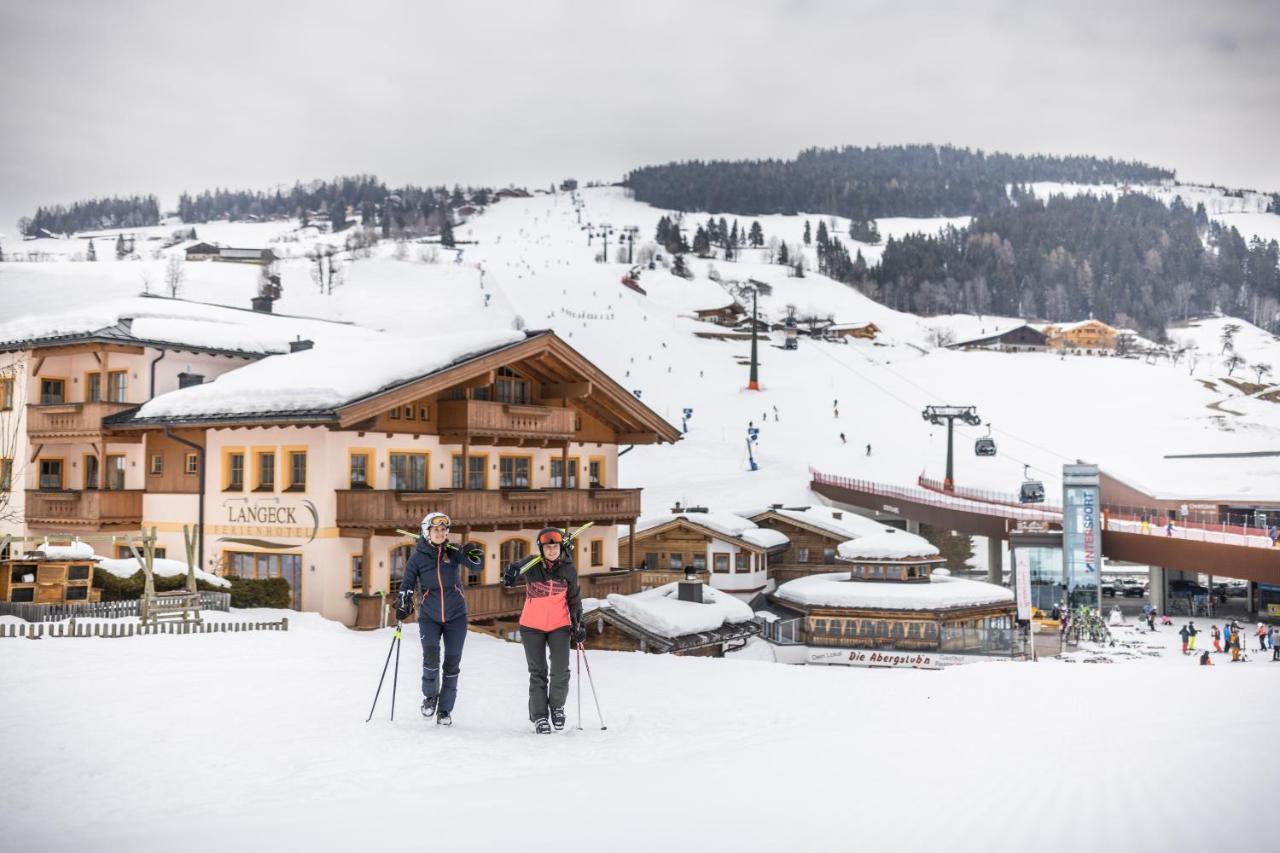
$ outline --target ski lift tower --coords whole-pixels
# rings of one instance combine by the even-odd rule
[[[946,425],[948,429],[947,436],[947,446],[946,471],[943,486],[944,491],[954,492],[953,459],[953,422],[958,419],[970,425],[975,426],[981,425],[981,419],[978,415],[974,406],[927,406],[922,413],[923,419],[935,425]]]

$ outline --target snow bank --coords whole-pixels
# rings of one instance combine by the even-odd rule
[[[129,578],[142,568],[136,559],[132,558],[117,559],[101,558],[96,565],[99,570],[104,570],[118,577]],[[153,574],[161,577],[184,576],[189,572],[187,564],[179,560],[160,558],[154,558],[153,563]],[[228,580],[196,568],[196,579],[216,586],[228,589],[231,585]]]
[[[424,341],[387,336],[377,340],[321,345],[309,350],[271,357],[220,376],[211,383],[177,390],[153,399],[139,409],[139,418],[295,412],[332,409],[385,388],[437,371],[472,355],[525,339],[524,332],[506,329],[433,336]]]
[[[727,623],[750,622],[755,616],[748,605],[728,594],[703,584],[702,590],[703,602],[699,603],[678,600],[678,581],[652,589],[631,595],[611,594],[607,597],[608,605],[620,615],[659,636],[671,638],[713,630]]]
[[[1012,591],[996,585],[983,582],[956,578],[936,573],[928,583],[887,582],[851,580],[848,572],[805,576],[781,585],[776,594],[782,600],[809,607],[863,608],[870,609],[927,610],[1010,602],[1014,600]]]
[[[891,528],[878,533],[844,542],[839,545],[837,550],[840,557],[847,559],[907,559],[915,557],[931,557],[940,555],[939,549],[920,536]]]

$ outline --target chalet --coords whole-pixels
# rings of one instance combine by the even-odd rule
[[[1006,352],[1034,352],[1045,351],[1049,346],[1048,336],[1043,332],[1027,324],[1024,324],[1001,332],[997,330],[991,334],[951,344],[947,348],[964,350],[985,349]]]
[[[523,189],[511,188],[505,188],[494,193],[494,197],[498,199],[509,198],[527,198],[531,197],[529,192]]]
[[[451,515],[454,538],[478,543],[484,552],[483,565],[464,580],[478,595],[468,597],[474,619],[495,619],[520,612],[520,597],[498,588],[499,567],[533,552],[535,532],[547,523],[576,528],[592,521],[593,527],[578,540],[577,563],[582,574],[605,573],[619,563],[617,525],[633,525],[640,513],[640,490],[618,488],[618,445],[675,442],[680,433],[553,333],[502,330],[436,337],[428,348],[406,349],[402,340],[379,337],[327,342],[250,364],[216,381],[172,391],[103,421],[112,435],[141,444],[143,465],[165,477],[175,463],[165,455],[183,438],[199,451],[202,479],[144,499],[144,521],[177,548],[182,522],[200,518],[203,568],[225,576],[286,578],[293,593],[293,607],[372,628],[381,622],[379,592],[396,593],[421,519],[431,509]]]
[[[773,287],[771,284],[751,278],[747,279],[747,286],[754,289],[759,295],[766,296],[772,295]]]
[[[734,300],[727,305],[716,308],[698,309],[694,312],[697,319],[723,326],[734,326],[744,319],[746,313],[744,308]]]
[[[1015,627],[1015,606],[1012,592],[994,584],[950,577],[937,548],[918,536],[895,530],[841,543],[837,556],[844,571],[804,576],[780,585],[770,599],[787,612],[796,612],[799,641],[809,647],[807,663],[932,668],[981,657],[1013,657],[1020,650]],[[774,625],[769,632],[778,634],[780,626]]]
[[[207,260],[256,264],[266,266],[276,261],[277,258],[272,249],[239,248],[219,246],[205,242],[201,242],[186,248],[186,260],[191,261]]]
[[[584,622],[588,629],[587,648],[697,656],[723,657],[725,653],[742,647],[749,638],[761,631],[751,608],[734,596],[693,580],[675,582],[630,595],[612,594],[584,612]]]
[[[841,543],[865,536],[883,533],[890,529],[883,524],[853,513],[822,506],[785,507],[773,504],[769,509],[756,512],[746,517],[759,527],[776,531],[786,536],[790,545],[771,560],[768,575],[780,583],[808,574],[833,571],[837,563],[837,551]]]
[[[850,338],[856,338],[874,340],[881,330],[872,322],[847,323],[835,324],[827,326],[822,330],[824,337],[837,339]]]
[[[787,549],[789,542],[786,536],[774,530],[759,527],[753,522],[732,513],[714,513],[699,507],[682,508],[677,504],[670,513],[644,517],[636,523],[635,531],[622,538],[619,547],[628,554],[627,568],[634,568],[709,571],[710,585],[716,589],[749,597],[766,586],[769,562]]]
[[[1073,354],[1098,355],[1115,353],[1118,330],[1100,321],[1090,319],[1074,323],[1043,326],[1042,330],[1048,340],[1048,347],[1053,350],[1069,352]]]

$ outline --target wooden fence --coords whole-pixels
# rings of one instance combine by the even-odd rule
[[[67,637],[85,638],[90,637],[116,638],[162,634],[179,635],[196,634],[233,633],[253,631],[288,631],[288,617],[278,621],[256,622],[215,622],[193,623],[165,622],[157,625],[92,623],[78,624],[73,620],[67,623],[46,624],[12,624],[0,625],[0,638],[21,637],[38,639],[44,637],[56,638]]]
[[[71,618],[138,618],[140,600],[62,604],[43,604],[0,602],[0,616],[16,616],[32,623],[58,622]],[[198,593],[200,597],[200,610],[229,612],[231,595],[227,592],[202,591]]]

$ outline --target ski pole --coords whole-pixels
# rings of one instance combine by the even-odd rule
[[[398,620],[397,628],[395,634],[396,641],[395,644],[395,668],[393,672],[393,689],[391,699],[391,710],[390,719],[394,722],[394,713],[398,682],[398,674],[400,650],[401,644],[399,640],[401,635],[400,624]]]
[[[583,646],[580,642],[577,647],[586,664],[588,681],[597,710],[597,714],[601,724],[601,730],[607,730],[602,714],[590,668],[589,659]]]
[[[577,645],[577,675],[576,679],[577,695],[577,729],[582,732],[583,729],[582,725],[581,684],[582,660],[581,645]]]
[[[400,637],[400,623],[398,619],[397,625],[392,637],[392,641],[380,678],[378,687],[366,723],[371,720],[374,712],[391,658],[392,652],[398,649],[398,645]],[[397,672],[398,670],[398,654],[397,656]]]

